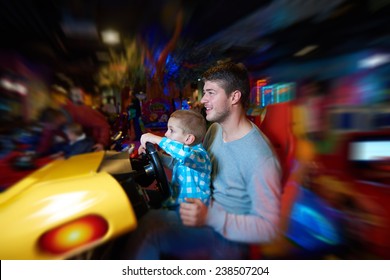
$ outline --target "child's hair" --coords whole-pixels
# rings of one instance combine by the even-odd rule
[[[83,128],[79,123],[73,123],[66,125],[65,130],[65,131],[70,132],[77,136],[81,136],[84,133]]]
[[[206,121],[203,115],[202,116],[199,112],[192,110],[175,110],[170,116],[170,118],[175,118],[179,120],[180,120],[180,128],[183,129],[184,133],[186,133],[191,134],[195,136],[195,140],[192,144],[192,145],[196,145],[202,142],[206,132]]]

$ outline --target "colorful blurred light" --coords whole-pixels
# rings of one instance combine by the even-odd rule
[[[108,229],[108,224],[106,220],[97,215],[89,215],[77,219],[59,226],[43,234],[39,240],[39,246],[42,250],[52,254],[62,254],[90,243],[104,236]]]

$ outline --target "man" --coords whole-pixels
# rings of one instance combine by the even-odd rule
[[[201,101],[206,110],[206,119],[212,123],[203,141],[212,161],[212,176],[213,198],[209,206],[196,199],[188,199],[180,205],[180,218],[160,210],[151,210],[140,220],[138,229],[130,236],[128,249],[132,253],[126,257],[141,259],[155,259],[166,256],[183,259],[243,259],[248,257],[249,244],[270,242],[275,236],[279,219],[279,212],[281,189],[281,173],[279,164],[265,137],[256,126],[246,118],[246,108],[248,103],[250,88],[248,74],[244,66],[226,62],[209,69],[204,75],[204,95]]]

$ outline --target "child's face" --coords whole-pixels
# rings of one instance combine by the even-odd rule
[[[75,141],[78,137],[76,134],[68,130],[65,130],[65,132],[67,136],[70,141]]]
[[[176,118],[170,118],[168,121],[168,128],[165,134],[165,136],[169,139],[177,141],[184,144],[187,139],[188,135],[189,134],[185,134],[182,128],[180,120]]]

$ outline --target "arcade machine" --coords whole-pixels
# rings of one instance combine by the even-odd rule
[[[338,257],[342,258],[363,259],[390,259],[390,218],[390,194],[389,190],[390,182],[389,156],[390,150],[389,113],[385,104],[386,100],[386,94],[385,71],[381,72],[369,72],[354,74],[334,80],[332,90],[329,94],[331,102],[326,112],[328,128],[324,139],[314,142],[315,154],[307,185],[314,192],[340,213],[343,231],[343,252],[339,252]]]
[[[291,101],[295,95],[295,84],[291,83],[287,83],[269,84],[269,81],[266,79],[256,79],[256,86],[252,90],[250,96],[250,105],[247,111],[247,115],[250,120],[259,127],[265,115],[267,105]]]
[[[267,79],[259,79],[255,81],[256,86],[252,88],[251,92],[250,93],[250,103],[249,107],[247,111],[247,116],[252,122],[258,126],[260,126],[261,123],[264,117],[263,111],[264,113],[263,99],[265,99],[265,97],[262,93],[262,88],[267,85],[268,82]]]
[[[49,161],[48,159],[33,160],[31,154],[34,150],[39,138],[39,128],[34,126],[25,126],[28,122],[28,114],[27,105],[29,96],[25,78],[20,75],[7,73],[0,77],[0,168],[0,192],[4,190],[14,183],[30,173],[35,169],[43,165]]]
[[[341,243],[341,237],[338,213],[323,199],[309,189],[303,186],[302,178],[299,174],[300,167],[313,159],[312,147],[300,137],[294,117],[294,109],[295,83],[280,83],[278,84],[264,85],[259,90],[259,106],[262,110],[262,115],[259,126],[261,130],[269,139],[280,161],[283,172],[282,184],[280,234],[272,243],[260,246],[260,258],[267,258],[272,259],[276,258],[287,259],[310,258],[323,258],[330,253],[338,249]],[[258,258],[255,252],[251,258]],[[252,252],[256,251],[252,248]]]
[[[163,130],[165,134],[165,132],[169,116],[171,114],[172,110],[171,104],[166,99],[160,98],[155,98],[142,103],[142,120],[144,127],[146,131],[150,131],[156,133],[161,133]]]

